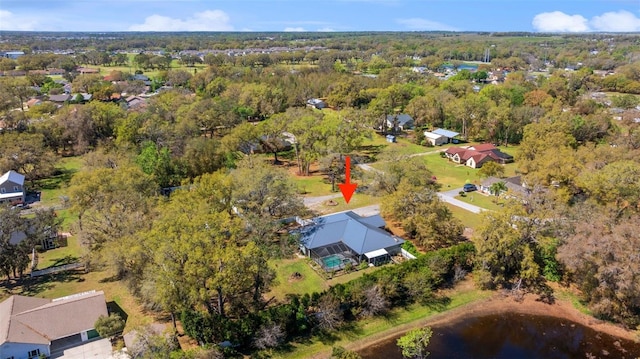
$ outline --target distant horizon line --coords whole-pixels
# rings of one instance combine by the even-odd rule
[[[254,33],[298,34],[333,34],[356,33],[454,33],[465,33],[469,34],[476,33],[486,34],[499,33],[520,33],[542,35],[577,35],[600,34],[616,34],[620,35],[627,34],[631,35],[636,34],[640,34],[640,31],[629,32],[621,31],[617,32],[613,31],[596,31],[574,32],[543,32],[520,30],[497,31],[483,30],[386,30],[361,30],[339,31],[291,31],[275,30],[253,31],[244,31],[240,30],[232,31],[192,31],[188,30],[178,31],[143,31],[121,30],[24,30],[0,30],[0,33],[80,33],[103,34],[174,34],[233,33],[249,34]]]

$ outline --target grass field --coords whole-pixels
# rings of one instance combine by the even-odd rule
[[[490,195],[486,195],[478,192],[468,192],[464,197],[460,196],[456,196],[455,198],[461,201],[474,205],[478,206],[482,208],[495,211],[499,211],[503,208],[504,204],[504,200],[499,197],[494,196]]]
[[[449,209],[452,213],[454,217],[460,219],[465,226],[466,227],[474,229],[478,228],[482,223],[482,215],[470,212],[466,210],[450,204],[448,203],[444,203]]]
[[[75,157],[63,157],[55,166],[57,172],[54,176],[36,181],[34,189],[41,192],[40,204],[43,206],[57,206],[61,205],[61,196],[66,195],[66,190],[73,175],[83,167],[82,157]]]
[[[287,294],[297,294],[301,295],[307,293],[320,292],[328,288],[329,284],[313,270],[308,262],[311,259],[301,258],[270,261],[270,265],[275,269],[277,283],[265,297],[269,298],[274,297],[278,300],[284,300]],[[299,273],[301,277],[297,278],[291,277],[295,273]]]
[[[107,75],[113,71],[120,71],[124,73],[129,73],[133,74],[137,69],[133,64],[133,58],[135,54],[129,54],[129,65],[123,66],[101,66],[87,65],[82,67],[88,68],[92,68],[99,69],[101,75]],[[178,60],[174,59],[171,63],[170,70],[184,70],[192,74],[206,69],[208,65],[202,64],[196,64],[195,66],[189,67],[181,65]],[[144,75],[152,79],[157,78],[162,71],[160,70],[144,70]]]
[[[332,200],[338,205],[328,205],[324,203],[314,208],[319,214],[325,214],[339,212],[358,208],[372,205],[380,203],[381,198],[374,196],[362,193],[354,193],[349,203],[347,204],[342,196],[341,196]]]
[[[315,292],[321,292],[336,284],[345,283],[361,276],[366,273],[371,273],[381,267],[369,267],[363,270],[354,271],[346,274],[340,275],[330,279],[325,279],[312,268],[310,264],[311,259],[307,258],[296,258],[294,259],[274,260],[269,263],[275,269],[277,283],[265,297],[270,298],[274,297],[278,300],[284,300],[287,294],[296,294],[300,295],[307,294],[311,294]],[[294,272],[301,275],[298,277],[293,277]]]

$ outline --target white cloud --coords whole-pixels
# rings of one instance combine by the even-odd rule
[[[405,26],[408,30],[425,31],[457,31],[459,30],[451,26],[434,21],[418,18],[410,18],[406,19],[399,19],[395,21],[400,24]]]
[[[585,32],[590,30],[589,28],[587,19],[580,15],[569,15],[559,11],[540,13],[533,18],[532,25],[536,31],[545,32]]]
[[[541,32],[583,32],[596,31],[619,32],[633,32],[640,31],[640,18],[634,14],[628,11],[621,10],[616,12],[606,12],[589,20],[581,15],[569,15],[559,11],[542,13],[535,16],[532,22],[534,29]]]
[[[196,13],[191,17],[185,19],[173,18],[156,14],[146,17],[144,24],[136,24],[129,27],[129,31],[233,31],[233,26],[229,23],[230,19],[226,13],[220,10],[207,10],[207,11]]]
[[[9,11],[5,10],[0,10],[0,30],[13,31],[31,31],[35,30],[37,25],[38,21],[32,18],[27,18],[16,15]]]
[[[630,12],[622,10],[617,12],[608,12],[601,15],[593,17],[590,22],[594,30],[599,31],[622,32],[631,32],[640,31],[640,18]]]
[[[286,27],[284,30],[284,32],[305,32],[306,30],[302,27]]]

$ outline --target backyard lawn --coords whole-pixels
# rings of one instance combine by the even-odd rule
[[[278,300],[284,300],[287,294],[297,294],[302,295],[306,293],[321,292],[329,287],[328,283],[312,269],[309,263],[310,259],[304,258],[296,258],[294,259],[273,260],[269,263],[275,270],[277,283],[266,296],[268,298],[274,297]]]
[[[321,292],[336,284],[345,283],[361,276],[366,273],[371,273],[381,267],[369,267],[363,270],[355,271],[329,279],[324,278],[311,267],[311,259],[307,258],[295,258],[289,259],[271,260],[270,265],[276,270],[276,283],[272,288],[270,292],[264,296],[268,299],[274,297],[278,300],[284,300],[287,294],[296,294],[300,295],[307,294],[311,294],[315,292]]]
[[[57,172],[54,176],[36,181],[34,190],[38,190],[41,192],[40,205],[49,207],[50,206],[60,206],[62,203],[61,197],[66,194],[66,190],[73,175],[82,168],[83,164],[82,158],[78,156],[73,157],[64,157],[55,165]]]

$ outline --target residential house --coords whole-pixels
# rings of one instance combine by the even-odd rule
[[[11,170],[3,174],[0,178],[0,203],[23,203],[25,200],[25,193],[24,184],[25,176],[15,171]]]
[[[89,93],[76,93],[72,95],[72,99],[75,101],[75,100],[79,100],[82,102],[87,102],[91,100],[93,95]]]
[[[73,97],[69,94],[65,93],[66,94],[50,95],[49,96],[49,100],[52,102],[60,104],[63,103],[70,101],[72,98]]]
[[[450,147],[444,152],[447,158],[452,161],[458,163],[474,168],[480,168],[485,163],[489,161],[493,161],[501,164],[505,164],[513,161],[513,157],[510,155],[500,151],[492,144],[481,144],[479,145],[464,147]]]
[[[146,75],[140,74],[135,74],[132,79],[134,81],[142,81],[145,85],[149,86],[153,83],[152,82]]]
[[[504,179],[502,179],[495,177],[489,177],[482,181],[478,189],[481,192],[488,194],[493,194],[490,189],[493,184],[499,182],[504,182],[506,189],[515,195],[523,196],[521,195],[529,195],[530,191],[522,180],[521,176],[515,176]]]
[[[324,99],[317,98],[314,98],[307,100],[307,107],[315,108],[320,110],[328,107],[328,105],[325,101]]]
[[[52,249],[59,247],[59,243],[58,239],[63,237],[59,237],[57,231],[52,231],[51,228],[47,228],[44,232],[40,243],[39,244],[43,250],[47,250]],[[24,241],[27,237],[27,233],[21,230],[19,231],[12,232],[9,240],[9,244],[13,245],[17,245]]]
[[[87,68],[81,67],[76,70],[81,74],[98,74],[100,70],[92,68]]]
[[[0,358],[25,359],[36,359],[43,355],[47,357],[60,353],[65,349],[83,344],[90,340],[100,338],[94,327],[95,323],[100,316],[108,316],[108,311],[103,291],[90,291],[60,298],[50,299],[14,295],[0,303]]]
[[[425,140],[428,142],[433,146],[443,145],[444,144],[448,143],[449,139],[446,136],[434,133],[427,131],[424,132]]]
[[[384,263],[391,260],[391,256],[401,252],[401,246],[404,240],[391,234],[383,229],[387,223],[378,215],[369,217],[362,217],[351,211],[314,218],[296,231],[300,236],[300,249],[303,254],[313,259],[326,271],[332,271],[341,269],[348,265],[357,265],[364,261],[375,265]]]
[[[386,126],[395,132],[412,129],[414,125],[414,119],[410,115],[406,114],[399,114],[395,115],[387,115],[386,120]]]
[[[143,107],[147,104],[145,99],[138,96],[133,95],[131,96],[130,96],[125,99],[126,107],[129,109],[134,109]]]
[[[33,107],[34,106],[42,104],[42,100],[38,98],[31,98],[26,102],[26,106],[29,108]]]
[[[67,72],[63,69],[55,68],[50,68],[52,69],[48,69],[49,76],[50,75],[63,75]]]

